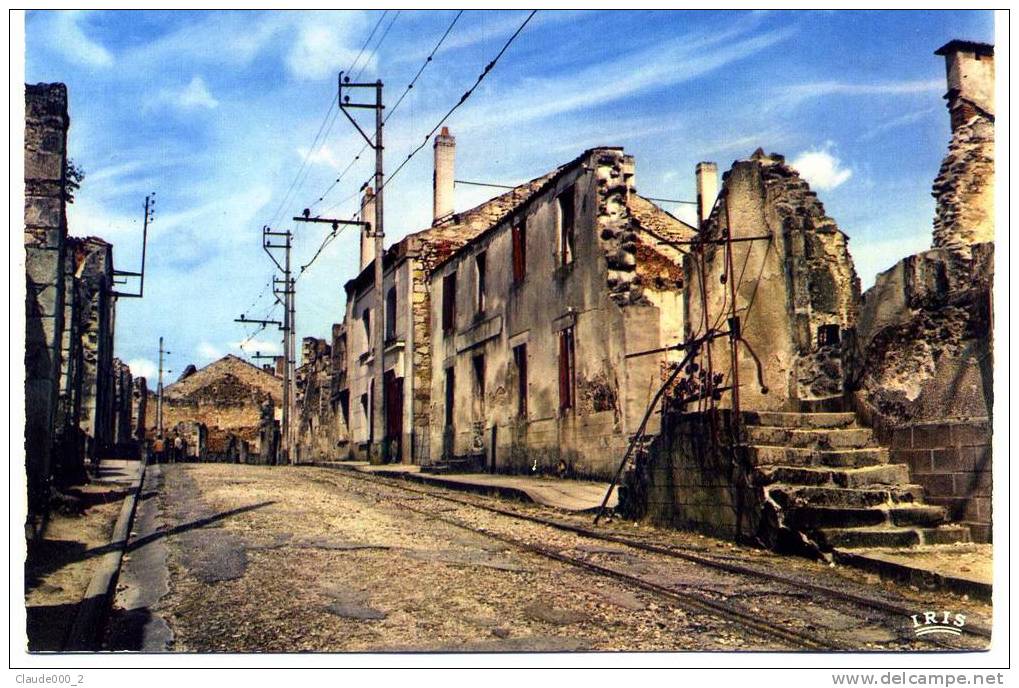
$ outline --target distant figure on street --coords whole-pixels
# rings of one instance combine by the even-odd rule
[[[153,443],[153,451],[155,459],[158,463],[164,462],[165,444],[164,440],[162,436],[157,436]]]
[[[173,461],[176,463],[182,460],[183,441],[179,434],[175,434],[173,441]]]

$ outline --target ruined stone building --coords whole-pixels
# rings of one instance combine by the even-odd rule
[[[670,354],[629,357],[635,353],[676,344],[683,334],[683,281],[680,250],[667,243],[688,239],[694,230],[635,193],[634,160],[617,148],[595,148],[531,183],[529,194],[488,219],[488,226],[435,267],[430,276],[431,312],[431,462],[467,459],[490,471],[557,472],[575,476],[611,476],[654,391],[660,384],[662,366]]]
[[[163,389],[163,420],[164,434],[170,436],[175,432],[187,438],[192,458],[225,460],[232,451],[232,459],[237,459],[245,442],[244,450],[251,463],[268,458],[258,459],[262,449],[263,408],[269,407],[270,422],[282,405],[282,382],[279,377],[232,354],[228,355],[186,375]],[[150,437],[156,435],[156,398],[148,398],[146,405],[147,410],[146,423]]]
[[[60,350],[63,333],[65,280],[63,275],[67,233],[66,208],[66,147],[69,122],[66,87],[62,84],[26,85],[25,160],[25,258],[26,263],[25,406],[26,417],[25,440],[30,524],[44,514],[48,503],[61,368]]]
[[[859,332],[862,358],[855,400],[896,457],[910,465],[914,480],[924,486],[931,501],[945,506],[954,519],[968,524],[976,540],[989,541],[991,534],[991,424],[993,396],[993,356],[992,297],[994,266],[994,51],[991,45],[953,40],[935,52],[945,58],[948,90],[945,96],[950,116],[951,136],[947,153],[931,189],[936,202],[931,250],[907,257],[877,277],[876,284],[863,295]]]
[[[432,227],[407,235],[387,249],[382,257],[384,304],[375,304],[373,239],[362,232],[360,273],[345,284],[346,302],[343,322],[334,326],[331,347],[331,407],[325,413],[329,416],[318,423],[330,436],[301,451],[301,457],[364,458],[373,435],[373,401],[376,365],[384,365],[384,402],[386,410],[382,439],[386,460],[420,464],[430,462],[432,368],[429,275],[434,266],[529,197],[545,181],[543,177],[521,185],[467,211],[455,213],[452,206],[455,139],[445,128],[435,139],[434,216]],[[385,347],[380,358],[373,350],[373,327],[385,327]],[[362,218],[374,217],[373,196],[370,188],[362,201]],[[312,396],[313,413],[321,403]]]
[[[69,123],[67,91],[63,84],[26,85],[25,162],[26,336],[25,343],[26,463],[29,491],[29,525],[35,531],[46,513],[51,487],[61,488],[86,480],[86,461],[93,461],[114,448],[118,440],[118,419],[131,407],[123,386],[131,387],[130,372],[114,363],[116,293],[114,288],[112,246],[96,236],[79,239],[68,235],[66,207],[69,197],[66,148]]]
[[[834,554],[863,547],[929,545],[990,538],[991,282],[992,278],[993,52],[991,46],[953,41],[938,51],[947,63],[953,141],[933,187],[937,203],[932,250],[901,260],[861,296],[845,236],[794,169],[777,154],[757,153],[732,165],[687,257],[686,337],[692,357],[666,403],[661,433],[639,457],[623,488],[622,507],[635,516],[779,547]],[[690,391],[707,391],[709,402]],[[716,338],[697,344],[707,332]]]

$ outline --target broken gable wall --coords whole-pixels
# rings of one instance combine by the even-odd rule
[[[711,327],[726,331],[731,310],[729,279],[735,279],[735,308],[746,343],[762,362],[765,393],[758,382],[757,368],[747,346],[740,343],[737,359],[741,406],[749,410],[798,410],[806,404],[842,398],[845,382],[843,342],[852,341],[859,303],[859,284],[845,238],[804,180],[777,155],[765,156],[760,150],[748,160],[737,161],[725,175],[723,190],[701,233],[711,242],[704,245],[704,271],[694,251],[687,256],[687,339],[701,335]],[[732,385],[730,343],[726,336],[709,345],[712,369],[724,376],[723,386]],[[732,275],[726,274],[726,246],[718,241],[729,226],[733,239],[767,238],[732,242]],[[827,344],[818,336],[823,328],[832,328],[837,335]],[[705,366],[709,350],[704,350],[698,360]],[[724,394],[720,405],[728,407],[730,395]]]

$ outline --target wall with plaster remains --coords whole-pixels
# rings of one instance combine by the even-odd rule
[[[746,343],[738,346],[738,374],[742,408],[759,410],[798,409],[803,405],[840,399],[845,391],[844,343],[853,337],[860,294],[859,283],[848,248],[848,238],[825,212],[815,193],[782,156],[758,151],[749,159],[737,161],[724,177],[722,193],[700,233],[708,241],[703,250],[704,270],[695,252],[687,256],[687,338],[697,337],[714,327],[727,332],[732,303],[731,289],[735,286],[735,308]],[[723,375],[723,386],[733,385],[729,339],[725,337],[715,340],[710,347],[712,368]],[[727,266],[726,248],[721,239],[728,228],[733,238],[731,271]],[[757,355],[763,368],[764,393],[751,352]],[[709,352],[705,350],[698,360],[705,366]],[[730,404],[728,393],[722,398],[722,406]]]
[[[641,222],[633,208],[633,161],[619,149],[593,149],[546,178],[533,196],[450,257],[433,272],[430,279],[432,354],[431,419],[431,461],[468,458],[490,470],[514,472],[561,472],[571,476],[611,476],[650,398],[661,383],[663,354],[627,359],[625,355],[677,342],[682,314],[682,277],[675,264],[660,252],[654,230],[689,236],[687,227],[641,199],[640,211],[662,223]],[[574,405],[560,409],[560,334],[571,327],[574,334]],[[563,265],[558,246],[560,197],[574,208],[575,226],[572,262]],[[525,223],[526,274],[520,283],[513,276],[513,225]],[[456,274],[456,320],[453,329],[443,332],[444,277]],[[520,370],[513,349],[526,346],[526,414],[521,414],[518,392]],[[483,252],[485,265],[484,309],[478,310],[478,258]],[[451,370],[454,384],[452,424],[446,426],[446,380]],[[479,356],[484,356],[483,384],[479,378]]]

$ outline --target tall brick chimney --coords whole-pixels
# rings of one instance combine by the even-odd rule
[[[698,227],[700,227],[710,214],[718,194],[718,168],[715,162],[699,162],[696,166],[696,182]]]
[[[994,45],[958,40],[953,40],[936,50],[934,54],[944,56],[946,64],[947,90],[945,97],[950,113],[953,131],[973,117],[978,109],[993,116],[994,112]]]
[[[433,204],[433,224],[454,212],[454,179],[455,139],[449,132],[448,127],[444,127],[434,140]]]
[[[375,253],[375,246],[374,239],[369,232],[369,228],[362,226],[360,234],[360,269],[362,270],[374,261]],[[375,208],[374,191],[372,187],[367,187],[362,198],[361,207],[360,220],[374,225],[375,219]]]

